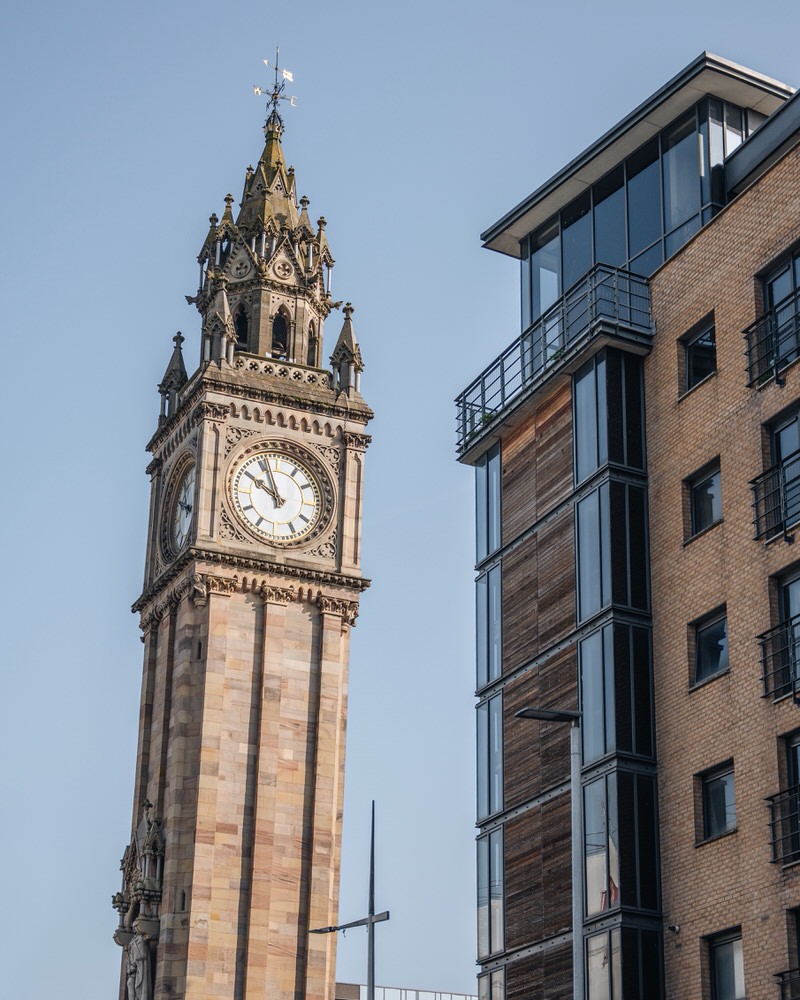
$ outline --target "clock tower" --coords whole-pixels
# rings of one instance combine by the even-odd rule
[[[237,217],[229,195],[221,218],[213,217],[200,253],[200,287],[193,301],[201,315],[199,365],[189,376],[179,333],[160,390],[162,412],[149,445],[151,494],[143,592],[133,608],[141,617],[144,658],[131,839],[122,859],[122,886],[113,901],[120,917],[114,940],[124,949],[120,996],[132,1000],[333,1000],[336,935],[309,935],[310,929],[337,924],[349,641],[365,582],[360,571],[362,486],[367,424],[372,414],[359,392],[362,363],[349,302],[328,370],[323,367],[323,326],[335,306],[330,293],[332,258],[322,217],[312,226],[305,196],[297,202],[294,170],[285,164],[281,143],[283,124],[277,110],[283,85],[276,83],[265,128],[266,144],[256,167],[247,169]]]

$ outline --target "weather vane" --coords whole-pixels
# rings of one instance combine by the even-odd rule
[[[276,126],[282,130],[283,126],[283,121],[278,111],[280,101],[288,101],[291,107],[296,107],[296,97],[284,95],[285,84],[293,82],[293,74],[288,70],[279,68],[279,48],[277,47],[274,67],[275,79],[273,87],[271,91],[266,90],[257,85],[253,86],[253,91],[256,96],[268,96],[268,108],[271,104],[271,110],[266,121],[266,130]],[[269,60],[263,59],[264,64],[269,69]]]

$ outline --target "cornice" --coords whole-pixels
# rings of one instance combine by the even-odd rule
[[[158,601],[147,617],[154,615],[156,620],[160,620],[169,610],[171,602],[179,602],[186,593],[195,586],[193,581],[210,576],[202,573],[187,577],[171,592],[167,593],[170,585],[193,562],[205,562],[238,570],[243,574],[252,573],[283,577],[288,580],[295,580],[303,583],[337,587],[360,594],[370,586],[371,580],[340,573],[277,563],[267,558],[245,557],[205,549],[199,546],[192,546],[180,556],[146,589],[132,606],[132,612],[140,613],[162,594],[162,600]],[[238,576],[233,578],[238,584]]]
[[[277,388],[257,387],[241,384],[208,374],[210,366],[200,376],[191,393],[182,401],[178,410],[159,427],[146,446],[146,450],[151,453],[159,449],[182,422],[186,423],[184,434],[206,418],[225,420],[230,412],[227,404],[205,402],[202,407],[193,409],[206,391],[214,391],[239,399],[244,398],[253,402],[274,403],[293,409],[345,420],[357,420],[364,425],[374,417],[373,411],[366,404],[342,405],[336,401],[344,394],[329,392],[334,398],[330,403],[316,396],[312,398],[303,398]],[[350,402],[345,394],[344,401]],[[190,416],[186,422],[187,412]]]

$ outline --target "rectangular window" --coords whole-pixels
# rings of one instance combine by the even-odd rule
[[[606,404],[606,376],[605,353],[601,352],[575,374],[573,385],[573,421],[575,446],[575,482],[580,483],[608,461],[608,442],[607,438],[608,418]]]
[[[745,1000],[744,975],[741,932],[737,929],[708,939],[711,994],[712,1000]]]
[[[729,761],[718,767],[699,776],[702,801],[702,838],[707,840],[732,832],[736,829],[736,817],[733,762]]]
[[[498,694],[477,707],[477,804],[479,821],[503,809],[503,739],[502,694]]]
[[[502,968],[478,977],[478,1000],[505,1000],[505,970]]]
[[[479,690],[500,677],[502,670],[502,629],[501,610],[502,568],[500,562],[476,580],[476,630],[477,652],[477,686]]]
[[[690,643],[693,642],[694,649],[693,658],[693,683],[698,684],[728,670],[729,665],[726,610],[724,606],[690,625]]]
[[[686,536],[687,540],[722,520],[721,479],[721,472],[718,458],[712,465],[707,466],[686,480],[685,487],[688,494],[689,520]]]
[[[578,576],[578,621],[585,621],[611,602],[611,568],[608,509],[608,484],[604,484],[579,502],[576,507],[578,546],[577,572]]]
[[[586,916],[590,917],[620,905],[619,840],[617,821],[617,795],[616,774],[612,773],[586,785],[584,789],[584,849]]]
[[[689,391],[717,370],[716,343],[714,319],[712,314],[691,330],[680,342],[683,350],[684,376],[682,391]]]
[[[586,937],[586,973],[588,1000],[622,1000],[622,967],[620,943],[620,928]]]
[[[489,955],[502,951],[504,946],[504,912],[503,837],[501,828],[477,839],[477,892],[478,914],[478,957],[483,958]]]
[[[496,444],[481,457],[476,464],[476,558],[479,563],[501,546],[501,476],[500,445]]]

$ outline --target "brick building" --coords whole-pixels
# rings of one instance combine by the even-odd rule
[[[459,459],[477,470],[478,917],[481,997],[612,1000],[786,1000],[800,996],[800,553],[792,544],[800,519],[800,321],[800,100],[790,87],[705,53],[484,234],[485,246],[521,260],[522,333],[457,399]],[[573,712],[579,721],[579,788],[570,781],[570,726],[516,717],[523,707]]]

